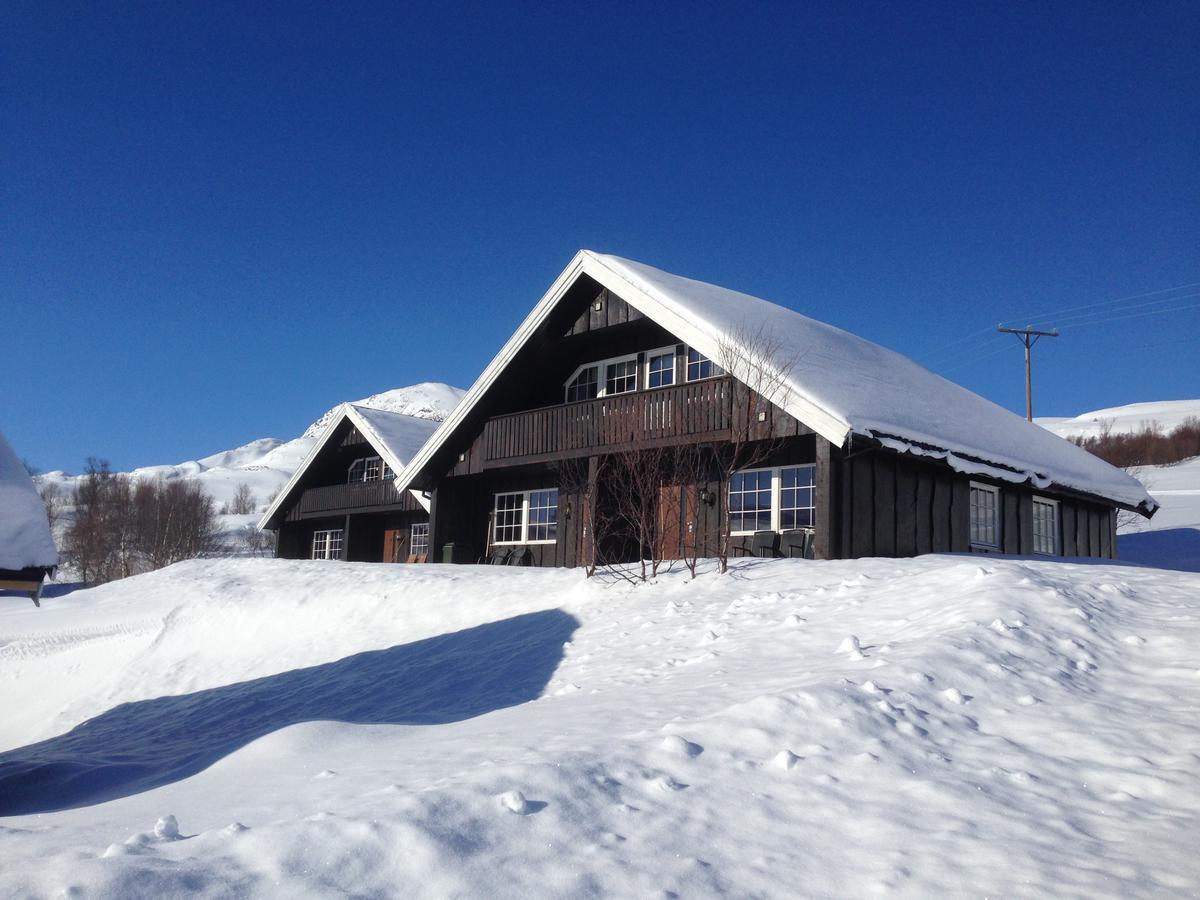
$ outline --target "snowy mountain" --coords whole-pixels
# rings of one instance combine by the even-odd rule
[[[315,444],[325,426],[336,413],[338,406],[326,412],[310,425],[301,436],[287,441],[270,438],[260,438],[236,448],[178,464],[140,467],[127,474],[140,478],[190,478],[199,481],[212,496],[219,507],[231,499],[241,483],[249,485],[261,509],[265,508],[267,499],[286,483]],[[422,383],[376,394],[353,402],[358,405],[391,411],[423,420],[441,421],[451,412],[465,391],[442,383]],[[37,476],[38,483],[58,482],[66,493],[72,491],[77,477],[56,471]],[[237,524],[251,521],[254,517],[239,517]]]
[[[1065,438],[1100,436],[1106,429],[1114,433],[1128,433],[1140,431],[1146,427],[1155,425],[1168,432],[1190,417],[1200,418],[1200,400],[1178,400],[1141,402],[1086,412],[1074,417],[1036,417],[1035,422],[1048,430]]]
[[[362,564],[258,559],[196,561],[32,605],[0,606],[0,896],[27,897],[751,897],[1193,897],[1200,893],[1200,763],[1196,758],[1200,575],[1105,563],[930,556],[906,560],[738,560],[726,577],[706,568],[695,582],[677,570],[644,587],[560,570]]]

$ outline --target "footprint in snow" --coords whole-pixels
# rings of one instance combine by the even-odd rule
[[[692,758],[703,752],[703,746],[689,741],[678,735],[670,734],[665,737],[661,744],[661,748],[670,754],[684,758]]]
[[[337,773],[333,770],[325,769],[316,774],[313,778],[320,779],[326,779],[336,777]]]
[[[663,775],[653,780],[652,783],[656,788],[664,792],[674,792],[686,789],[689,785],[675,781],[670,775]]]
[[[794,768],[803,758],[787,749],[780,751],[773,757],[770,764],[772,767],[788,771]]]
[[[784,624],[790,627],[798,627],[806,623],[806,619],[794,613],[788,616],[784,621]]]

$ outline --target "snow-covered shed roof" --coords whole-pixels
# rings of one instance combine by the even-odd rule
[[[51,533],[44,505],[27,470],[5,437],[0,432],[0,570],[16,571],[28,568],[54,568],[58,563],[58,556]]]
[[[581,250],[566,268],[397,481],[405,488],[466,416],[574,282],[585,274],[697,350],[720,362],[723,348],[750,335],[769,334],[774,366],[786,375],[771,401],[841,448],[853,434],[875,440],[892,449],[941,458],[958,471],[1047,488],[1052,485],[1102,498],[1152,515],[1158,504],[1134,477],[972,392],[933,373],[899,353],[776,304],[746,294],[672,274],[619,257]],[[752,374],[738,371],[736,363],[731,374],[747,382]]]
[[[258,529],[266,528],[278,511],[287,503],[290,496],[301,481],[305,472],[318,457],[329,440],[343,421],[350,420],[366,440],[394,472],[400,472],[429,438],[439,423],[432,420],[344,402],[330,419],[319,440],[310,451],[258,523]],[[420,491],[411,491],[414,498],[428,511],[430,507],[429,501]]]

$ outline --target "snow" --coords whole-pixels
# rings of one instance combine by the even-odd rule
[[[57,565],[57,554],[43,503],[32,480],[21,461],[5,437],[0,432],[0,569],[13,570],[36,567],[52,567]]]
[[[840,448],[853,434],[875,439],[892,449],[943,459],[957,471],[1046,488],[1055,485],[1110,499],[1123,505],[1152,512],[1156,504],[1135,478],[993,403],[933,373],[896,352],[791,310],[746,294],[672,274],[619,257],[581,250],[467,393],[461,403],[401,477],[399,487],[407,487],[489,387],[577,277],[585,273],[701,353],[720,361],[722,343],[750,340],[761,334],[771,343],[764,365],[786,375],[786,386],[769,398]],[[752,372],[734,370],[731,374],[745,381],[757,381]]]
[[[1200,400],[1177,400],[1141,402],[1086,412],[1074,417],[1037,417],[1035,422],[1047,430],[1063,438],[1085,437],[1098,437],[1107,429],[1116,434],[1139,432],[1149,425],[1156,425],[1166,433],[1181,425],[1189,418],[1200,418]]]
[[[48,600],[42,610],[0,606],[0,610],[0,896],[42,897],[277,896],[866,896],[1194,896],[1200,889],[1195,837],[1200,820],[1200,661],[1200,576],[1105,562],[928,556],[909,560],[741,560],[723,577],[706,565],[695,582],[677,570],[646,586],[584,578],[580,571],[384,565],[274,560],[203,560]]]
[[[366,437],[388,453],[398,463],[397,470],[411,459],[438,426],[437,421],[360,406],[353,406],[358,418],[367,425]]]

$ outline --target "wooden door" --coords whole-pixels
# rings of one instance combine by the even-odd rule
[[[406,529],[388,529],[384,531],[383,561],[395,563],[403,562],[405,558],[405,543]]]

